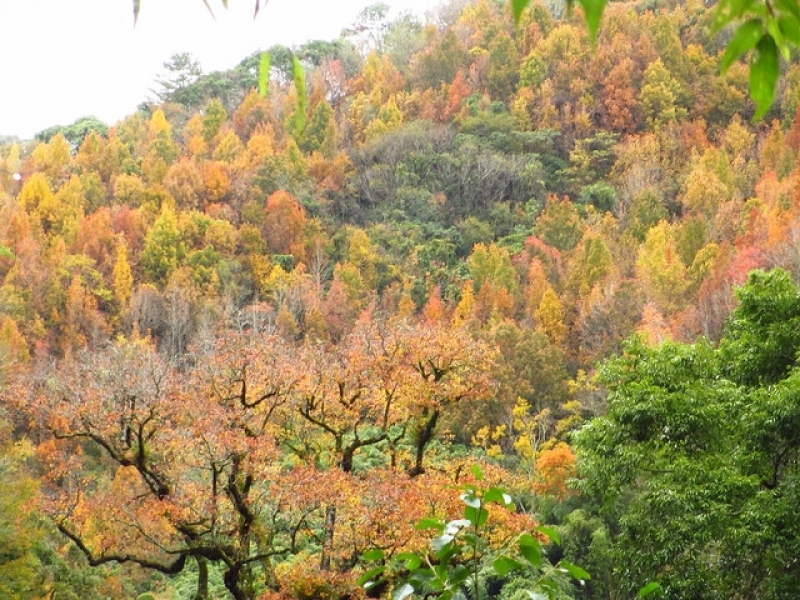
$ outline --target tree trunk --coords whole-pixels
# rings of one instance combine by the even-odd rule
[[[326,509],[322,555],[320,563],[320,569],[323,571],[330,571],[331,556],[335,526],[336,512],[336,507],[333,505],[329,505]]]
[[[223,578],[226,589],[229,591],[235,600],[254,600],[256,596],[250,579],[248,570],[239,564],[234,564],[225,572]]]
[[[439,414],[439,410],[434,410],[428,419],[418,432],[415,445],[416,447],[415,465],[409,471],[409,476],[414,477],[424,473],[423,461],[424,453],[428,443],[433,439],[434,432],[438,421]]]
[[[197,591],[194,597],[194,600],[209,600],[208,573],[208,566],[206,558],[199,555],[196,559],[198,570],[198,580]]]

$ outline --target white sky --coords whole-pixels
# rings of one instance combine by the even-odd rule
[[[163,71],[163,64],[175,53],[188,51],[198,58],[205,72],[230,68],[255,51],[277,44],[296,46],[313,39],[331,40],[337,38],[342,29],[352,24],[361,10],[377,0],[270,0],[253,21],[254,0],[230,0],[228,11],[223,8],[221,0],[208,0],[217,18],[213,20],[201,0],[142,0],[138,24],[133,27],[132,0],[0,0],[0,135],[16,135],[25,140],[49,126],[70,124],[80,117],[93,115],[110,124],[135,111],[137,105],[148,97],[156,76]],[[404,10],[412,10],[421,15],[439,5],[439,0],[385,0],[393,9],[391,17]]]

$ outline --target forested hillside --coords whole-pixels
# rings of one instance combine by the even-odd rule
[[[712,14],[701,1],[610,3],[594,50],[579,16],[534,4],[516,28],[505,1],[452,1],[425,24],[406,14],[389,21],[382,5],[370,6],[340,39],[270,50],[270,85],[259,93],[257,53],[227,72],[204,73],[190,55],[177,55],[165,67],[155,99],[110,129],[90,118],[42,132],[34,142],[0,144],[0,474],[0,596],[10,598],[277,599],[379,597],[409,574],[402,569],[367,593],[358,586],[365,551],[380,549],[384,557],[427,551],[430,532],[413,527],[419,519],[457,519],[463,509],[458,486],[502,486],[516,501],[495,506],[481,536],[482,583],[460,597],[527,598],[543,571],[488,568],[504,547],[538,525],[551,563],[579,564],[593,576],[581,584],[557,570],[541,592],[553,598],[624,599],[656,581],[664,598],[795,598],[799,596],[797,463],[800,435],[795,368],[800,342],[800,215],[797,165],[800,141],[800,65],[786,66],[772,110],[755,124],[744,62],[720,74],[719,61],[731,33],[711,34]]]

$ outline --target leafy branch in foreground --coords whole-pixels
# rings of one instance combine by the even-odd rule
[[[501,580],[522,579],[526,593],[533,600],[553,600],[569,597],[566,590],[570,578],[582,583],[591,577],[584,569],[563,559],[554,564],[549,562],[540,538],[546,537],[556,544],[560,544],[558,533],[549,527],[537,526],[532,533],[526,532],[514,536],[497,548],[491,546],[487,525],[492,504],[507,508],[513,505],[512,497],[504,489],[497,487],[483,488],[472,485],[462,487],[461,499],[464,504],[463,518],[448,521],[433,519],[423,519],[415,526],[422,530],[433,530],[437,536],[430,541],[430,551],[410,552],[389,556],[379,549],[368,550],[362,557],[365,562],[376,564],[362,575],[359,582],[368,592],[394,582],[391,600],[404,600],[415,595],[450,600],[478,599],[486,597],[483,578],[496,578]],[[483,473],[476,466],[473,470],[476,479],[480,481]]]
[[[133,4],[134,24],[138,19],[141,7],[141,0],[133,0]],[[257,17],[261,9],[262,5],[266,5],[267,0],[259,0],[255,0],[254,17]],[[214,17],[214,13],[208,0],[202,0],[212,17]],[[221,0],[224,8],[228,8],[229,0]]]
[[[743,0],[721,0],[715,9],[714,31],[718,31],[733,24],[739,24],[722,58],[721,67],[723,74],[734,62],[750,52],[750,93],[757,106],[755,120],[761,119],[773,103],[779,74],[779,52],[788,62],[792,48],[800,48],[800,7],[796,0],[764,0],[763,3]]]

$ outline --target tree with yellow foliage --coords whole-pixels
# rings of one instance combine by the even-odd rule
[[[538,326],[547,336],[554,345],[561,346],[566,338],[567,331],[567,327],[565,323],[565,312],[564,305],[552,288],[548,287],[542,296],[542,299],[534,316]]]
[[[113,281],[113,291],[121,312],[127,309],[133,292],[133,277],[128,257],[128,252],[127,243],[121,234],[118,238],[115,262],[112,275]]]

